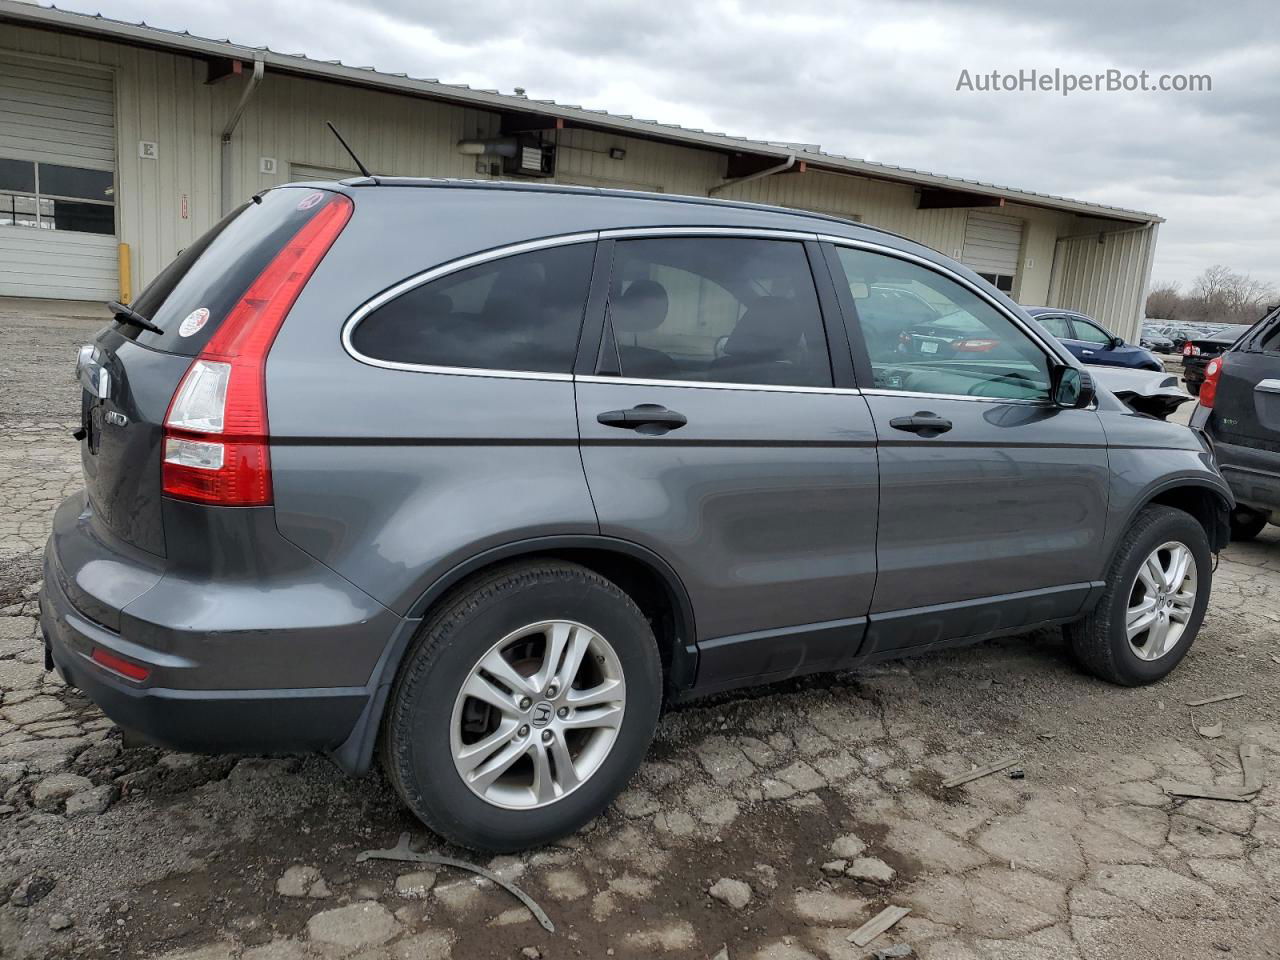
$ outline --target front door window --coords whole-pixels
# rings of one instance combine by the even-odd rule
[[[938,272],[905,260],[852,247],[836,248],[858,314],[849,331],[851,341],[864,343],[874,372],[875,389],[935,394],[1028,400],[1048,400],[1050,379],[1049,361],[1043,349],[1003,313],[968,288]]]

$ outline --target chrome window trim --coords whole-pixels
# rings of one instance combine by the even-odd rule
[[[656,227],[616,228],[601,230],[599,235],[601,239],[625,239],[670,237],[683,238],[702,236],[753,238],[787,241],[810,241],[819,239],[818,233],[757,227],[676,226]]]
[[[462,270],[496,260],[538,250],[608,239],[714,236],[800,241],[812,240],[868,250],[918,264],[963,285],[1005,316],[1055,361],[1063,360],[1005,306],[969,280],[926,258],[872,241],[800,231],[751,227],[719,227],[655,226],[580,232],[515,243],[472,254],[417,273],[384,290],[356,308],[343,324],[340,337],[344,350],[356,361],[378,368],[429,374],[563,382],[612,383],[656,387],[669,386],[695,388],[848,395],[893,395],[925,398],[1040,405],[1049,401],[922,393],[865,388],[816,387],[681,380],[653,380],[637,378],[406,363],[375,358],[362,353],[351,344],[355,327],[373,311],[410,290]]]
[[[888,389],[884,388],[866,388],[860,392],[866,396],[909,397],[921,399],[952,400],[971,402],[991,403],[1048,407],[1056,407],[1050,399],[1037,399],[988,397],[968,395],[959,395]]]
[[[428,269],[405,279],[383,291],[356,308],[344,323],[341,332],[341,341],[344,349],[354,360],[374,367],[411,372],[454,375],[571,382],[574,374],[568,373],[509,370],[409,363],[379,359],[361,353],[352,343],[352,336],[356,326],[372,312],[392,300],[424,284],[474,266],[524,253],[561,246],[597,242],[601,234],[597,231],[589,231],[519,242],[469,255]]]
[[[849,395],[861,395],[864,391],[854,388],[798,386],[691,380],[667,380],[595,375],[576,375],[576,381],[582,383],[605,384],[615,384],[650,387],[670,387],[769,392]]]

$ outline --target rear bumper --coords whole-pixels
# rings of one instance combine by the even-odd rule
[[[1238,503],[1265,512],[1280,511],[1280,454],[1256,450],[1217,441],[1215,449],[1222,475],[1227,480]]]
[[[63,678],[90,698],[118,725],[150,742],[176,750],[213,753],[261,753],[319,751],[335,747],[349,736],[369,698],[364,689],[234,690],[188,690],[140,686],[111,673],[88,658],[92,648],[134,648],[117,636],[79,619],[51,590],[41,595],[41,618],[48,656]]]
[[[1205,378],[1205,370],[1210,358],[1203,358],[1199,357],[1189,358],[1184,356],[1183,363],[1183,378],[1189,383],[1195,383],[1202,382]]]
[[[254,581],[231,579],[224,571],[194,584],[191,570],[155,572],[134,579],[152,584],[120,608],[106,609],[114,586],[133,572],[128,550],[112,551],[110,541],[90,529],[92,516],[82,496],[76,495],[59,508],[45,556],[40,615],[48,663],[95,702],[116,723],[150,741],[170,748],[199,752],[293,752],[338,750],[359,726],[376,693],[383,655],[404,621],[323,566],[308,570],[303,559],[290,553],[292,564],[256,570]],[[131,680],[91,659],[96,648],[148,671],[144,680]],[[276,533],[274,544],[255,543],[259,558],[270,560],[274,550],[291,550]],[[111,629],[85,611],[107,612],[120,629]]]
[[[1280,512],[1280,453],[1223,441],[1213,426],[1212,412],[1198,405],[1192,413],[1191,426],[1206,432],[1212,440],[1215,460],[1222,475],[1229,485],[1236,500],[1241,505],[1265,512]]]

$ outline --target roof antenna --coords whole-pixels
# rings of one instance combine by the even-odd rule
[[[349,155],[363,176],[368,177],[372,176],[369,170],[361,161],[336,128],[332,122],[326,120],[325,123]]]

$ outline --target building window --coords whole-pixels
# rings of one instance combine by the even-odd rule
[[[1012,293],[1014,279],[1013,275],[1008,274],[990,273],[984,273],[980,272],[979,276],[994,286],[997,290],[1010,294]]]
[[[114,174],[110,171],[74,167],[59,164],[0,158],[0,226],[16,226],[40,229],[113,235],[115,231],[114,206]]]

